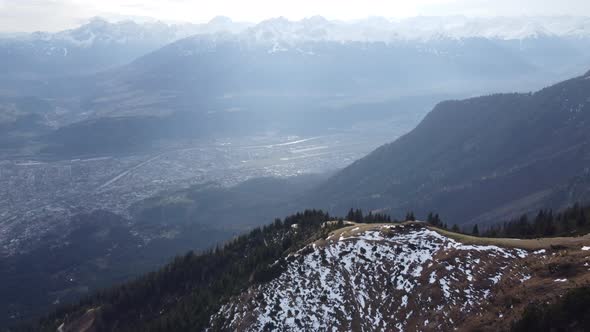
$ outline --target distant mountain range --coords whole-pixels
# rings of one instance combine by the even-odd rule
[[[206,36],[200,35],[181,40],[142,57],[127,65],[93,78],[97,86],[96,94],[88,98],[87,107],[104,115],[136,114],[178,110],[195,112],[260,109],[266,105],[278,112],[288,107],[287,98],[303,98],[321,103],[330,100],[379,99],[421,94],[472,92],[487,89],[498,89],[500,85],[524,86],[535,76],[547,75],[546,69],[531,62],[520,52],[486,39],[451,40],[447,39],[434,41],[428,44],[399,42],[390,44],[357,42],[341,43],[332,41],[316,42],[302,42],[294,46],[252,42],[242,39],[237,35],[222,35]],[[263,96],[268,103],[258,102]],[[413,68],[410,73],[405,69],[409,66]],[[464,87],[469,80],[469,88]]]
[[[160,22],[148,23],[136,23],[132,21],[125,21],[112,23],[100,18],[96,18],[78,28],[54,33],[39,32],[28,34],[17,34],[9,36],[0,37],[0,68],[4,74],[2,79],[39,80],[54,76],[66,76],[92,73],[126,63],[169,43],[195,34],[225,32],[238,32],[247,25],[233,22],[227,18],[219,17],[206,24],[193,24],[171,25]]]
[[[76,152],[77,147],[64,146],[64,140],[71,141],[72,133],[87,131],[90,142],[87,146],[103,146],[101,151],[89,149],[88,154],[111,151],[100,141],[91,141],[91,137],[104,137],[104,128],[126,121],[133,128],[162,119],[162,128],[145,134],[127,131],[118,136],[121,142],[136,141],[148,142],[171,136],[185,138],[184,133],[198,133],[202,138],[213,133],[247,134],[264,130],[288,130],[296,134],[308,129],[309,124],[317,128],[348,128],[369,104],[393,104],[401,98],[460,98],[500,91],[529,91],[569,77],[590,65],[590,38],[586,33],[589,19],[577,17],[468,19],[463,17],[423,17],[401,20],[392,20],[375,17],[352,22],[329,21],[319,16],[293,22],[280,17],[253,24],[231,22],[228,18],[219,17],[206,24],[169,25],[161,23],[108,22],[97,18],[79,28],[56,33],[21,34],[0,38],[0,96],[16,97],[33,96],[51,104],[52,129],[63,128],[43,141],[51,144],[47,151]],[[120,148],[127,151],[142,147],[123,143]],[[392,110],[392,114],[401,111],[416,113],[416,107]],[[183,119],[181,129],[176,130],[179,118]],[[121,122],[111,117],[125,117]],[[334,120],[346,125],[333,125]]]
[[[549,36],[578,38],[590,36],[590,19],[586,17],[569,17],[565,16],[551,17],[511,17],[469,18],[462,16],[434,17],[416,17],[401,19],[389,19],[382,17],[370,17],[366,19],[345,22],[341,21],[330,21],[320,16],[316,16],[297,21],[290,21],[282,17],[266,20],[246,30],[244,34],[262,41],[298,42],[303,41],[337,41],[390,42],[402,40],[425,40],[439,39],[486,38],[491,39],[514,40],[545,37]]]
[[[590,73],[587,74],[532,93],[524,94],[499,94],[457,101],[445,101],[436,106],[414,130],[392,143],[385,145],[346,168],[318,188],[311,201],[328,203],[336,212],[352,206],[389,211],[396,215],[412,210],[421,212],[436,211],[452,222],[489,224],[523,213],[529,213],[541,207],[559,208],[577,201],[590,200],[588,187],[580,184],[588,183],[590,154]]]
[[[448,49],[437,50],[437,41],[450,39],[457,41],[465,39],[479,38],[501,42],[524,54],[537,51],[550,40],[561,43],[560,54],[572,52],[568,48],[584,53],[590,34],[590,18],[583,17],[471,18],[457,16],[451,17],[419,17],[397,20],[375,17],[350,22],[332,21],[318,16],[296,21],[290,21],[284,18],[271,19],[255,24],[235,22],[225,17],[218,17],[205,24],[166,24],[161,22],[141,23],[126,21],[113,23],[97,18],[78,28],[55,33],[12,34],[0,36],[0,68],[3,72],[3,81],[14,79],[31,81],[42,80],[48,77],[87,74],[124,64],[174,41],[194,35],[208,36],[214,40],[219,40],[219,34],[231,34],[243,44],[265,44],[270,52],[279,52],[291,49],[297,50],[299,44],[314,42],[409,43],[419,45],[423,52],[435,52],[442,56]],[[549,57],[551,54],[537,54],[538,57]],[[301,51],[305,53],[310,51],[304,47]],[[197,50],[187,50],[194,54]]]
[[[554,82],[590,65],[590,39],[572,39],[550,36],[511,40],[471,37],[459,39],[441,38],[424,41],[399,40],[386,43],[380,42],[317,40],[299,40],[293,43],[282,36],[280,40],[259,38],[267,33],[255,32],[275,23],[265,22],[236,34],[229,33],[198,35],[179,40],[141,57],[126,65],[85,77],[62,80],[36,90],[60,100],[80,100],[73,107],[87,119],[126,116],[131,121],[145,122],[140,117],[152,116],[163,117],[163,127],[177,128],[173,119],[177,113],[185,113],[181,117],[188,118],[177,132],[192,132],[208,138],[208,131],[214,133],[249,134],[267,130],[282,130],[287,123],[292,134],[307,130],[309,126],[339,128],[335,122],[347,119],[339,110],[350,108],[361,114],[367,103],[385,103],[409,96],[427,99],[442,95],[460,98],[496,91],[528,91]],[[91,126],[84,129],[103,137],[100,126]],[[402,110],[392,109],[392,114]]]

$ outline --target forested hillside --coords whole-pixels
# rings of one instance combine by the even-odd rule
[[[159,271],[151,273],[133,282],[101,292],[82,301],[79,305],[66,307],[45,319],[41,324],[43,331],[55,331],[65,321],[67,325],[77,326],[76,320],[90,309],[92,314],[84,317],[92,321],[98,331],[123,330],[132,331],[201,331],[209,322],[209,318],[220,306],[222,302],[244,290],[249,284],[267,281],[281,271],[284,263],[283,257],[286,252],[298,249],[310,241],[323,236],[343,224],[324,224],[331,217],[323,212],[310,210],[276,221],[272,224],[252,231],[210,251],[200,254],[189,253],[179,257]],[[31,327],[29,331],[38,331],[40,327]]]
[[[445,101],[436,106],[414,130],[392,143],[383,146],[345,169],[324,184],[312,197],[309,202],[321,202],[335,211],[344,211],[351,206],[388,211],[395,216],[410,210],[422,212],[438,211],[442,217],[459,223],[482,224],[514,217],[543,208],[559,209],[578,201],[587,201],[590,197],[587,185],[589,176],[590,144],[590,76],[586,75],[569,80],[533,93],[521,94],[499,94],[458,101]]]
[[[78,305],[66,306],[39,322],[19,329],[23,331],[54,331],[61,326],[63,331],[77,331],[83,326],[92,326],[95,331],[201,331],[211,325],[215,331],[228,324],[237,327],[219,315],[224,310],[239,310],[245,294],[258,304],[251,309],[263,310],[269,303],[253,293],[257,289],[263,290],[274,282],[291,283],[296,278],[310,278],[308,282],[317,283],[320,279],[324,288],[335,282],[346,288],[347,280],[355,280],[356,287],[366,287],[366,283],[372,283],[370,292],[405,290],[412,307],[418,293],[438,299],[455,320],[429,315],[420,315],[408,321],[393,320],[404,324],[415,324],[430,319],[430,328],[460,324],[467,327],[484,326],[487,319],[498,319],[485,314],[481,320],[473,320],[456,307],[456,301],[463,295],[469,300],[468,312],[497,311],[510,317],[487,326],[507,328],[511,326],[518,331],[531,324],[531,317],[541,317],[559,329],[570,323],[584,324],[579,312],[565,313],[563,308],[575,303],[585,303],[584,290],[574,291],[572,299],[559,304],[558,296],[590,280],[584,267],[577,264],[587,258],[587,251],[580,251],[579,243],[590,242],[586,237],[573,241],[555,240],[564,245],[554,246],[545,241],[521,245],[530,251],[477,244],[465,245],[453,238],[461,239],[461,233],[447,237],[446,232],[436,233],[445,223],[432,213],[427,224],[412,221],[401,223],[384,214],[373,214],[351,209],[346,218],[354,220],[355,224],[332,217],[322,211],[310,210],[281,219],[201,254],[190,253],[178,257],[168,265],[135,281],[100,292],[81,301]],[[446,295],[452,282],[438,273],[450,269],[470,284],[473,277],[483,280],[468,287],[472,290],[455,299]],[[345,278],[323,277],[318,279],[308,272],[334,259],[350,270]],[[577,205],[555,214],[556,230],[563,230],[562,222],[573,220],[586,213],[590,208]],[[367,270],[376,263],[398,275],[389,285],[382,285],[378,276]],[[324,291],[307,293],[309,306],[318,301],[333,301],[335,295]],[[520,287],[525,287],[529,300],[525,302],[510,297]],[[270,306],[274,318],[289,314],[282,304]],[[553,279],[566,282],[548,293],[541,292]],[[571,234],[582,234],[587,224],[571,223]],[[378,310],[383,313],[406,305],[394,301]],[[519,307],[509,314],[501,305],[510,300]],[[338,266],[325,266],[320,274],[330,275],[337,272]],[[496,233],[509,236],[517,233],[507,231],[512,222],[508,222]],[[296,292],[300,287],[284,284],[280,289]],[[273,318],[275,326],[286,326],[296,321],[278,321]],[[560,312],[561,318],[552,321],[548,312]],[[430,285],[440,279],[441,290],[436,292]],[[354,304],[346,302],[347,310],[362,310]],[[551,307],[538,306],[539,301],[557,304]],[[241,315],[238,322],[251,326]],[[307,318],[296,324],[312,324],[304,314]],[[500,292],[496,301],[488,295]],[[388,262],[396,259],[401,262],[390,266]],[[286,277],[296,271],[304,275]],[[494,252],[487,256],[480,253],[489,250]],[[415,219],[410,211],[405,219]],[[315,251],[325,247],[325,255]],[[308,264],[302,271],[297,264]],[[345,320],[338,320],[338,324],[347,324]],[[497,269],[496,275],[486,276]],[[492,238],[482,241],[494,243]],[[501,268],[506,263],[511,269]],[[474,259],[478,263],[469,266]]]
[[[551,210],[541,210],[531,218],[526,214],[514,219],[488,227],[482,236],[489,237],[503,237],[526,238],[532,238],[562,236],[578,236],[590,233],[590,206],[581,206],[577,203],[571,207],[560,212],[554,212]]]

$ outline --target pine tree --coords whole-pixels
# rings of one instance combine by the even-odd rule
[[[479,236],[479,229],[477,224],[475,224],[472,231],[472,235],[477,236]]]
[[[354,212],[354,221],[358,223],[362,223],[364,220],[364,219],[363,215],[362,210],[358,209]]]
[[[555,234],[556,230],[552,217],[551,219],[548,218],[544,229],[543,232],[543,236],[551,236]]]
[[[354,221],[355,215],[354,210],[351,208],[348,213],[346,217],[346,220],[350,221]]]
[[[438,213],[434,215],[434,221],[437,226],[442,226],[443,223],[442,222],[440,218]],[[446,228],[446,226],[442,227],[445,228]]]
[[[569,218],[564,218],[564,219],[560,225],[563,233],[569,233],[571,231],[571,227],[570,220]]]
[[[584,210],[582,209],[578,215],[576,223],[577,223],[577,225],[581,227],[582,226],[586,225],[586,221],[587,222]]]
[[[276,218],[274,222],[274,226],[278,228],[280,228],[282,225],[282,220],[280,218]]]

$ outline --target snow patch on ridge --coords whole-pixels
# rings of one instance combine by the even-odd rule
[[[325,244],[309,246],[308,254],[291,257],[285,271],[271,282],[256,286],[222,307],[213,318],[224,317],[224,329],[235,330],[255,331],[270,327],[280,330],[352,330],[358,323],[363,330],[382,329],[416,330],[426,325],[427,312],[432,323],[432,312],[449,312],[456,310],[463,316],[480,307],[487,299],[492,289],[500,283],[506,274],[514,268],[519,268],[515,261],[526,256],[527,251],[505,249],[495,246],[465,245],[423,227],[393,227],[376,226],[366,231],[343,233],[337,238],[328,237]],[[452,316],[437,316],[437,327],[453,326]]]

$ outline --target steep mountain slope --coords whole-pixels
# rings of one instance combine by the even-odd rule
[[[338,225],[323,226],[325,221],[331,218],[321,211],[308,210],[275,222],[262,228],[255,229],[248,234],[238,237],[216,249],[199,254],[189,253],[185,256],[179,257],[159,271],[147,275],[133,282],[96,295],[83,301],[77,306],[63,308],[43,321],[39,326],[31,327],[33,331],[55,331],[60,325],[64,324],[64,331],[69,331],[71,324],[78,324],[80,317],[91,320],[97,330],[177,331],[200,331],[209,324],[210,317],[229,296],[238,294],[251,283],[258,283],[271,279],[278,271],[269,264],[281,258],[285,252],[296,250],[335,229]],[[90,309],[90,314],[84,315]]]
[[[566,295],[551,305],[541,304],[532,305],[527,308],[522,318],[513,325],[512,332],[527,331],[541,331],[545,332],[555,331],[566,327],[570,331],[582,332],[590,330],[590,307],[586,304],[590,303],[590,287],[586,286],[568,292]]]
[[[499,88],[503,84],[518,89],[534,81],[533,75],[542,82],[548,78],[547,73],[529,62],[516,51],[488,39],[474,38],[460,40],[440,39],[429,41],[397,41],[389,43],[352,41],[348,42],[326,41],[298,41],[292,44],[283,40],[259,40],[251,35],[218,35],[200,35],[181,40],[143,57],[126,66],[96,79],[100,88],[88,101],[88,107],[106,115],[153,112],[161,110],[221,111],[232,108],[251,110],[266,106],[255,101],[262,96],[271,103],[265,107],[279,111],[291,110],[289,103],[301,98],[317,103],[340,102],[357,99],[378,100],[403,96],[439,93],[471,93]],[[413,68],[411,74],[406,71],[407,67]],[[470,82],[469,88],[464,87],[466,81]]]
[[[35,138],[50,131],[52,127],[54,111],[53,107],[47,102],[38,98],[30,97],[0,97],[0,154],[6,150],[10,150],[17,149],[25,145]]]
[[[229,188],[213,183],[192,186],[188,189],[165,192],[134,204],[126,217],[101,210],[85,213],[71,211],[73,215],[30,217],[24,223],[18,219],[5,224],[0,233],[0,271],[6,291],[0,299],[0,327],[40,317],[65,304],[76,303],[81,298],[99,289],[136,278],[149,271],[157,269],[176,255],[190,250],[203,251],[228,240],[243,232],[275,218],[298,210],[288,203],[326,178],[322,176],[300,176],[287,179],[266,178],[249,180]]]
[[[264,330],[390,330],[450,330],[458,326],[469,316],[480,310],[500,282],[509,279],[515,281],[530,277],[528,269],[521,265],[521,259],[528,255],[524,250],[508,250],[493,246],[481,246],[463,245],[418,225],[403,225],[365,226],[349,227],[288,257],[289,264],[285,271],[275,280],[252,289],[222,308],[213,319],[215,330],[259,331]],[[216,320],[222,320],[227,324],[217,325]]]
[[[149,224],[147,220],[140,220],[134,225],[128,220],[106,211],[95,211],[89,214],[75,215],[67,224],[59,227],[53,231],[27,243],[20,243],[16,236],[12,244],[20,244],[27,250],[10,256],[1,255],[0,274],[2,278],[3,295],[0,301],[0,327],[10,326],[20,321],[38,318],[66,304],[75,303],[84,297],[101,289],[110,287],[114,284],[132,280],[163,265],[180,252],[190,250],[201,251],[232,237],[234,233],[201,225],[188,225],[165,228],[154,223]],[[38,222],[44,226],[51,223],[57,224],[64,221],[46,218]]]
[[[394,142],[381,147],[366,157],[354,163],[321,186],[316,198],[327,197],[322,202],[337,211],[343,211],[349,206],[391,210],[395,216],[410,210],[422,212],[437,211],[445,218],[464,223],[488,222],[535,210],[543,206],[557,208],[583,197],[575,197],[575,184],[588,177],[588,166],[590,135],[590,75],[585,75],[530,94],[503,94],[439,103],[413,131]]]
[[[238,330],[249,331],[272,330],[348,330],[439,331],[462,330],[496,331],[509,329],[513,319],[518,318],[527,304],[539,300],[554,299],[571,287],[588,282],[590,275],[587,267],[588,253],[583,245],[589,241],[588,236],[570,245],[571,250],[563,251],[543,249],[540,243],[522,246],[537,249],[528,251],[480,244],[465,245],[419,224],[386,225],[365,225],[359,224],[333,232],[326,239],[318,241],[287,257],[288,264],[283,273],[268,283],[252,287],[238,297],[232,298],[212,319],[212,330]]]
[[[496,331],[509,329],[531,303],[553,303],[570,290],[589,282],[590,237],[535,240],[513,240],[508,247],[504,239],[475,239],[482,243],[463,244],[461,235],[429,228],[423,223],[342,225],[336,222],[323,222],[330,217],[318,211],[309,211],[285,219],[241,237],[214,252],[198,256],[190,254],[179,258],[160,271],[129,284],[84,301],[78,306],[61,311],[43,322],[43,330],[75,331],[82,325],[98,331],[180,331],[287,330],[291,331],[384,329],[396,331],[409,330],[425,331],[468,330]]]

